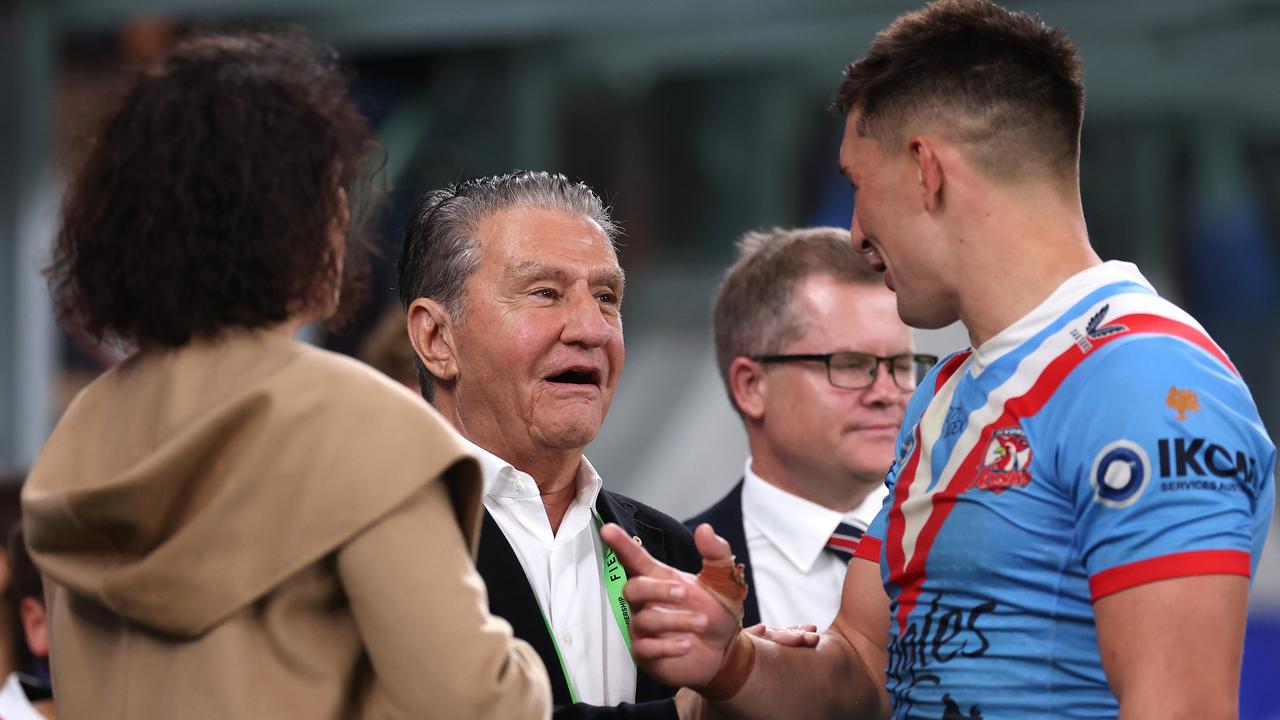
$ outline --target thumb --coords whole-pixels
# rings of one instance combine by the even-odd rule
[[[716,534],[712,526],[707,523],[702,523],[695,530],[694,537],[696,547],[706,564],[719,565],[727,565],[732,564],[734,557],[729,543],[723,538]]]

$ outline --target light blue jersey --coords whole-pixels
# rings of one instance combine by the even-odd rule
[[[896,718],[1115,718],[1119,709],[1099,660],[1092,603],[1101,597],[1152,581],[1204,574],[1253,575],[1274,507],[1275,453],[1248,390],[1227,358],[1192,317],[1158,296],[1132,265],[1108,262],[1070,278],[1034,311],[975,350],[953,354],[931,372],[909,404],[888,482],[890,493],[856,556],[879,562],[892,609],[887,682]]]

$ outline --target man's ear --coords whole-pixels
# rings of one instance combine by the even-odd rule
[[[42,601],[33,596],[27,596],[22,598],[19,605],[19,612],[28,648],[34,657],[41,658],[48,658],[49,648],[48,620],[45,607]]]
[[[943,187],[945,179],[945,169],[940,157],[939,150],[935,145],[936,138],[925,136],[913,136],[908,142],[908,147],[917,172],[920,194],[926,212],[935,212],[941,207]]]
[[[728,369],[729,387],[737,408],[747,418],[758,421],[764,417],[767,392],[767,378],[763,365],[746,357],[739,356],[732,361]]]
[[[412,302],[408,309],[406,317],[408,337],[415,352],[430,373],[436,378],[442,380],[453,380],[458,374],[456,358],[454,351],[453,327],[450,315],[439,302],[428,298],[418,298]]]

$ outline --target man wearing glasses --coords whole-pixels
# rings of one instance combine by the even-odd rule
[[[827,626],[836,615],[848,562],[863,532],[879,510],[886,494],[883,480],[893,457],[895,440],[911,390],[937,358],[913,353],[911,331],[897,316],[894,295],[849,243],[847,229],[813,228],[747,233],[739,243],[740,257],[727,273],[716,299],[713,322],[718,364],[731,401],[744,423],[751,452],[741,481],[716,505],[687,523],[691,529],[707,521],[728,541],[745,570],[750,591],[744,608],[744,624]]]

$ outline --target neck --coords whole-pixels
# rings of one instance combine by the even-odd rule
[[[56,720],[56,712],[53,700],[43,700],[32,703],[33,708],[41,715],[48,720]]]
[[[857,508],[879,483],[883,482],[883,478],[864,478],[847,475],[832,477],[820,470],[812,468],[801,468],[797,464],[785,462],[768,450],[757,446],[763,443],[752,443],[751,471],[766,482],[787,492],[834,511],[842,513],[847,513]]]
[[[578,492],[577,475],[583,459],[582,448],[558,449],[519,447],[510,441],[512,435],[501,430],[498,424],[485,417],[464,416],[450,391],[442,392],[438,385],[433,404],[441,414],[463,437],[532,477],[537,485],[554,535]]]
[[[1101,262],[1090,245],[1078,197],[1046,186],[1036,186],[1014,192],[993,192],[984,203],[975,204],[970,220],[961,227],[955,266],[961,289],[959,315],[969,332],[971,344],[975,349],[1025,315],[1042,302],[1068,278]],[[998,269],[998,282],[992,282],[992,269]]]

